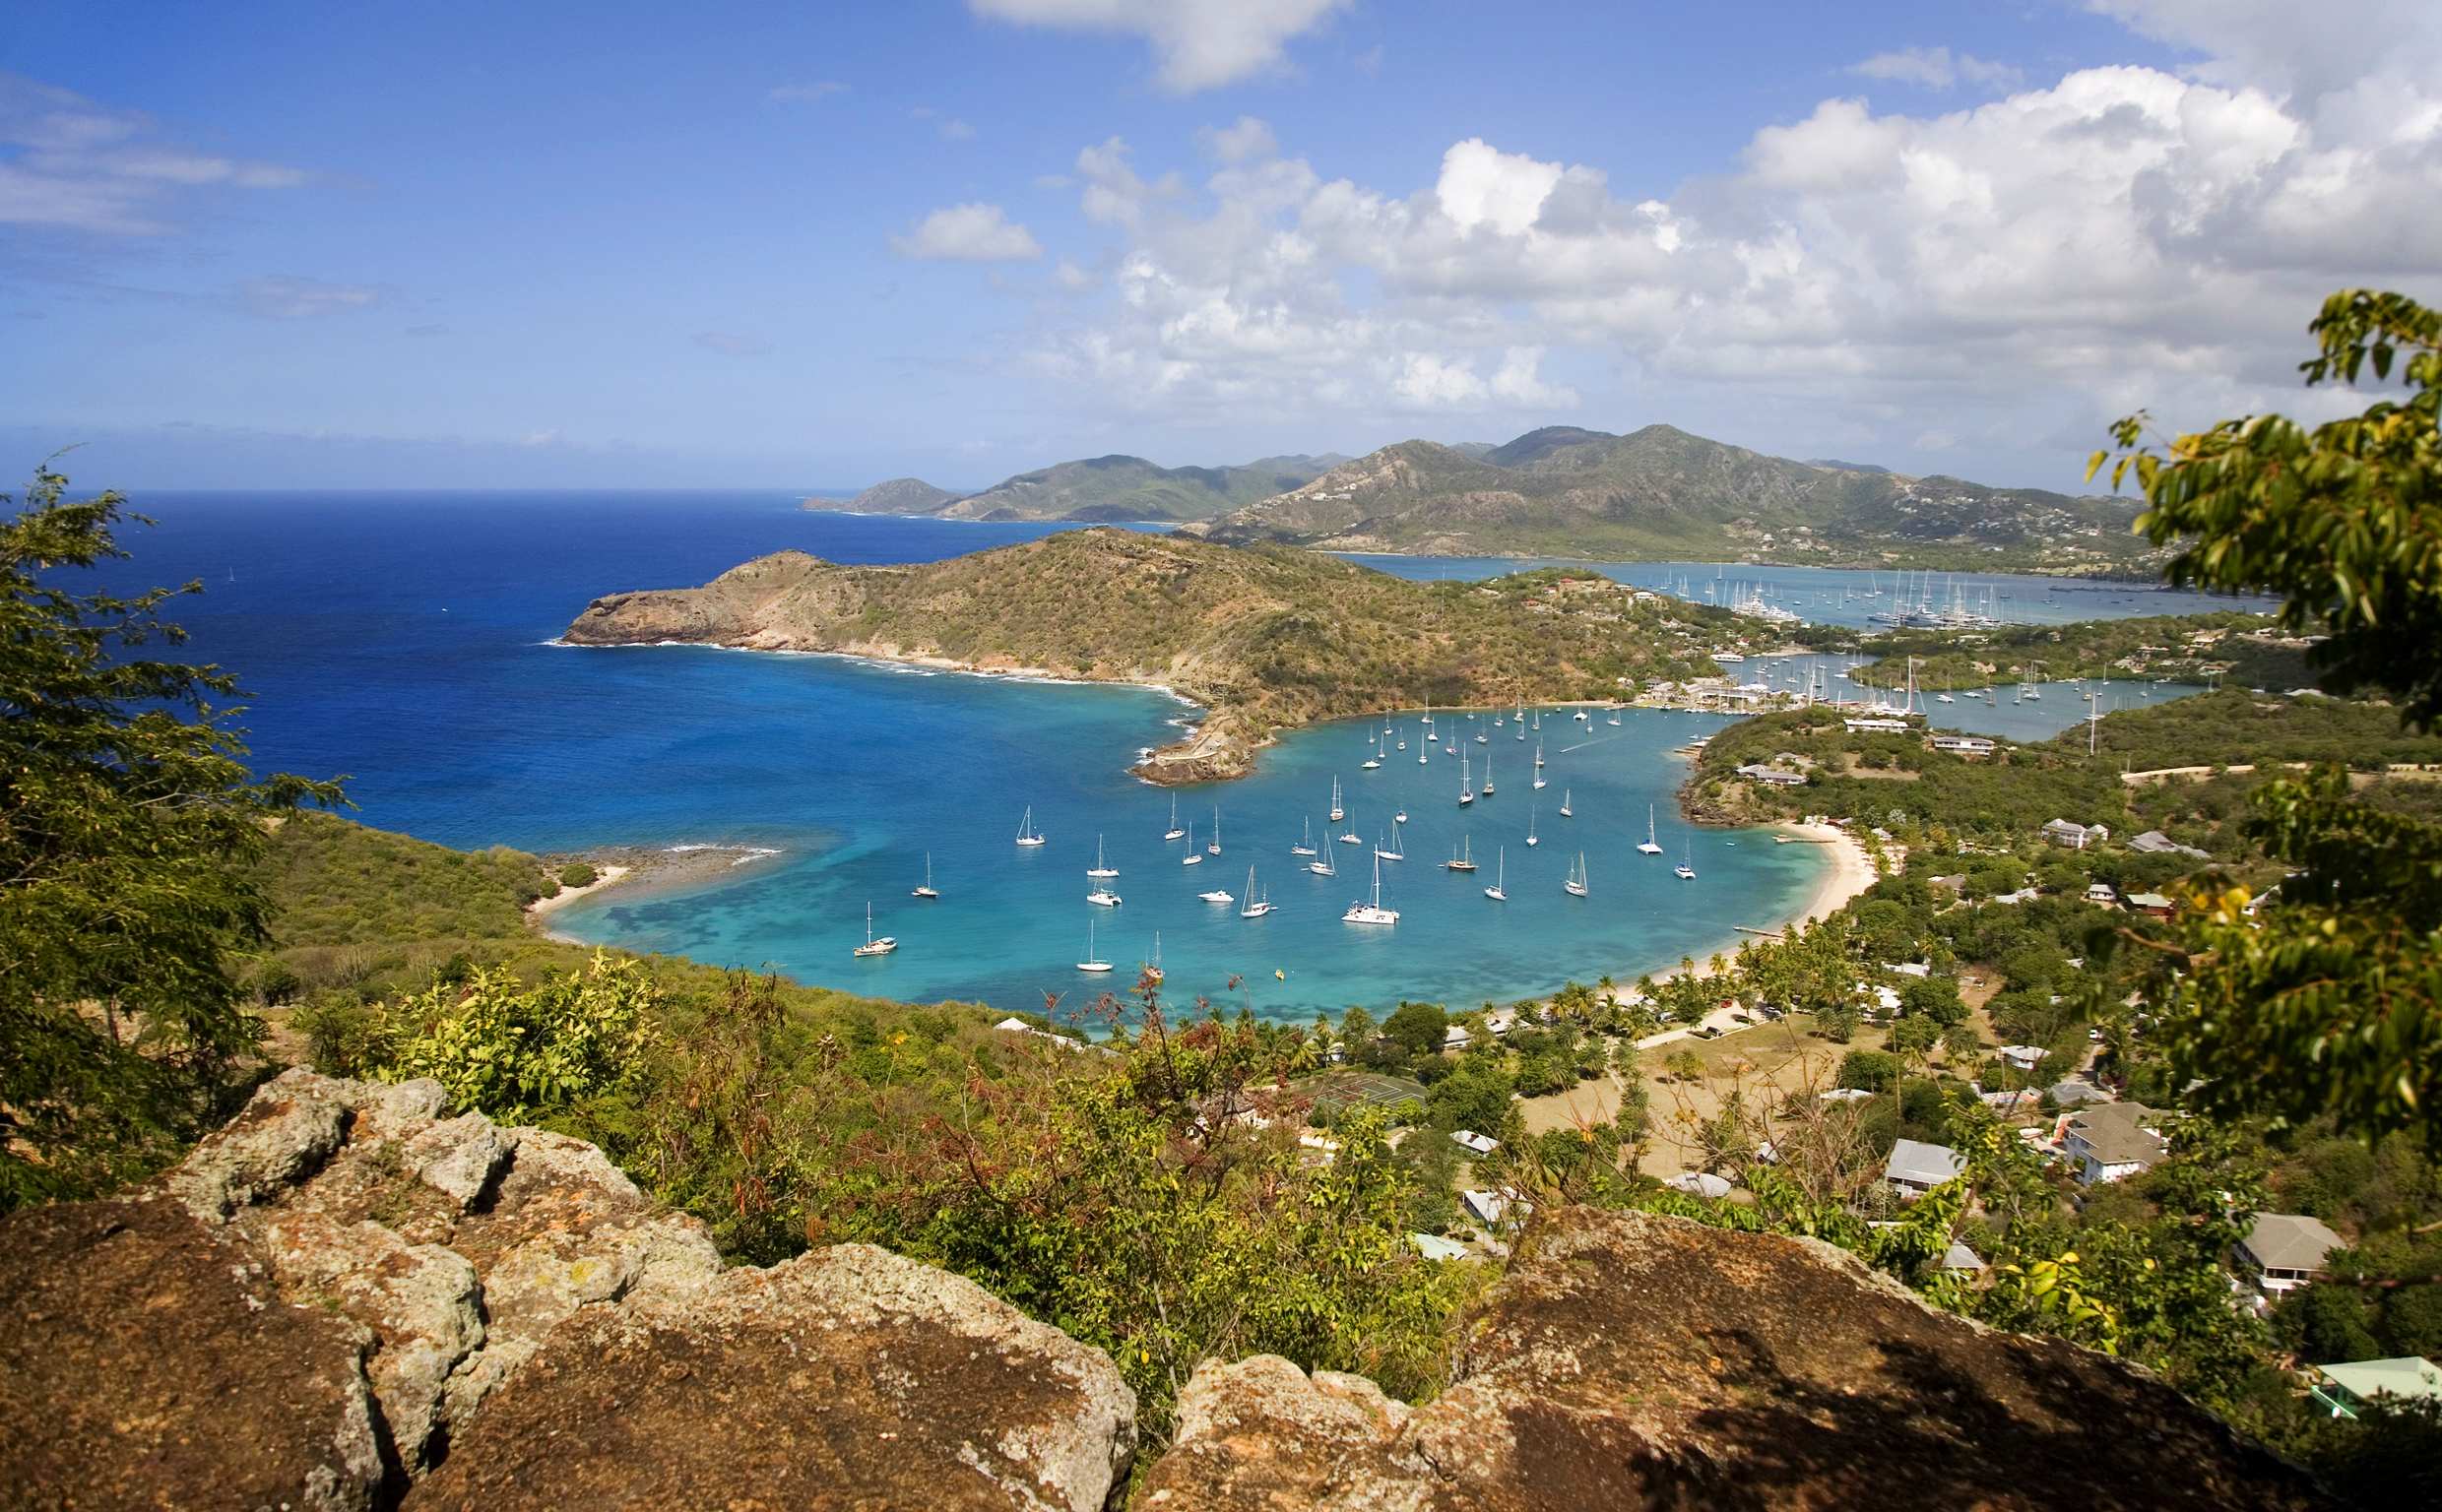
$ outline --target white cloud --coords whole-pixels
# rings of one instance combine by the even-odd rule
[[[691,339],[695,345],[724,355],[746,357],[766,355],[774,348],[767,340],[756,335],[714,331],[695,333]]]
[[[1207,127],[1198,133],[1199,141],[1209,155],[1224,164],[1236,164],[1276,156],[1277,142],[1268,124],[1260,118],[1243,114],[1233,125],[1223,128]]]
[[[1949,91],[1961,82],[1996,88],[2013,88],[2022,80],[2021,70],[2007,64],[1981,59],[1965,53],[1953,54],[1947,46],[1907,48],[1877,54],[1851,67],[1850,72],[1869,78],[1914,84],[1936,91]]]
[[[1231,83],[1282,64],[1285,43],[1314,29],[1348,0],[969,0],[970,8],[980,16],[1019,24],[1141,36],[1150,44],[1158,61],[1158,78],[1164,87],[1182,94]]]
[[[183,191],[214,189],[272,190],[294,188],[309,181],[306,171],[287,165],[194,151],[166,138],[150,118],[140,112],[101,105],[73,93],[15,75],[0,74],[0,223],[116,235],[156,235],[171,230],[169,197]]]
[[[272,276],[247,281],[239,289],[240,303],[251,314],[274,319],[304,319],[367,308],[379,302],[381,291],[371,286],[336,284],[310,278]]]
[[[920,105],[910,109],[911,118],[932,122],[940,138],[951,141],[972,140],[976,134],[974,127],[965,120],[945,114],[929,105]]]
[[[982,203],[968,203],[932,211],[906,236],[894,238],[893,245],[903,255],[917,259],[988,262],[1031,260],[1042,256],[1042,247],[1024,225],[1008,220],[1001,206]]]
[[[1062,259],[1055,267],[1055,277],[1063,288],[1073,292],[1082,291],[1093,286],[1096,281],[1093,275],[1069,260]]]
[[[1592,402],[1649,414],[1656,395],[1689,415],[1706,407],[1767,435],[1796,422],[1860,449],[1954,451],[1962,470],[1988,450],[2081,456],[2109,416],[2144,404],[2166,415],[2218,415],[2271,406],[2311,410],[2293,376],[2306,317],[2330,288],[2386,278],[2432,283],[2442,239],[2442,69],[2420,80],[2381,72],[2442,38],[2442,6],[2388,50],[2372,41],[2312,99],[2251,78],[2244,47],[2182,76],[2138,66],[2092,68],[1948,114],[1885,113],[1858,99],[1828,98],[1804,117],[1759,130],[1728,171],[1660,192],[1620,193],[1600,166],[1540,158],[1477,137],[1450,144],[1417,189],[1331,179],[1275,147],[1234,162],[1205,137],[1218,165],[1200,185],[1147,184],[1117,139],[1080,154],[1081,209],[1114,239],[1108,296],[1061,305],[1033,346],[1032,363],[1139,417],[1259,413],[1312,428],[1321,417],[1565,409],[1589,401],[1542,375],[1548,364],[1606,387]],[[2365,107],[2363,80],[2386,78],[2385,109]]]
[[[850,86],[837,81],[824,80],[774,87],[767,92],[767,99],[779,103],[812,103],[847,92]]]

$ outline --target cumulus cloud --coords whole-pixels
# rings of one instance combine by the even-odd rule
[[[1222,128],[1207,127],[1198,133],[1199,141],[1208,155],[1225,164],[1236,164],[1274,156],[1277,151],[1277,142],[1267,122],[1247,114],[1230,126]]]
[[[2020,70],[2010,65],[1978,58],[1962,52],[1955,55],[1947,46],[1911,47],[1878,54],[1853,65],[1849,71],[1864,77],[1918,85],[1931,90],[1948,91],[1962,83],[1999,88],[2015,87],[2023,78]]]
[[[1331,177],[1273,144],[1235,158],[1205,137],[1216,165],[1198,186],[1147,180],[1116,139],[1079,155],[1080,209],[1114,238],[1105,291],[1072,303],[1033,346],[1033,362],[1139,413],[1263,412],[1310,424],[1317,415],[1570,408],[1586,400],[1542,372],[1605,373],[1610,405],[1641,393],[1751,416],[1757,393],[1788,397],[1822,433],[1896,448],[2083,452],[2102,419],[2143,404],[2179,415],[2314,405],[2293,380],[2305,314],[2329,288],[2392,276],[2430,282],[2442,236],[2442,69],[2411,79],[2391,68],[2442,34],[2442,9],[2399,20],[2422,39],[2361,38],[2356,70],[2286,62],[2256,79],[2254,41],[2180,74],[2139,66],[2093,67],[1961,110],[1920,115],[1838,97],[1756,134],[1724,172],[1672,187],[1615,185],[1606,171],[1469,137],[1419,165],[1422,187],[1397,189]],[[2385,78],[2387,110],[2360,108],[2365,79]]]
[[[893,246],[903,255],[916,259],[990,262],[1034,260],[1043,254],[1040,244],[1023,224],[1008,220],[1001,206],[983,203],[967,203],[932,211],[907,235],[894,239]]]
[[[379,301],[382,292],[373,286],[338,284],[311,278],[272,276],[250,280],[239,288],[240,303],[249,313],[269,319],[307,319],[371,307]]]
[[[0,74],[0,223],[115,235],[155,235],[170,230],[170,197],[181,191],[289,189],[307,182],[306,171],[292,166],[197,151],[173,141],[144,113],[102,105],[73,93],[15,75]]]
[[[1317,26],[1348,0],[968,0],[978,16],[1023,25],[1135,35],[1151,44],[1161,85],[1176,93],[1187,94],[1228,84],[1282,65],[1285,43]]]

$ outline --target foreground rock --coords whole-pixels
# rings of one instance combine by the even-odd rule
[[[1261,1358],[1200,1369],[1182,1397],[1175,1447],[1150,1470],[1137,1506],[1169,1512],[1226,1508],[1427,1509],[1974,1507],[2230,1511],[2317,1506],[2302,1479],[2143,1371],[2066,1344],[1996,1334],[1927,1307],[1845,1253],[1810,1241],[1732,1233],[1647,1214],[1560,1213],[1476,1318],[1450,1392],[1413,1412],[1349,1376],[1306,1376],[1285,1360]]]
[[[770,1271],[727,1271],[699,1223],[658,1211],[594,1146],[544,1131],[498,1127],[477,1114],[444,1119],[438,1084],[366,1085],[290,1071],[263,1088],[242,1114],[138,1199],[32,1210],[0,1225],[0,1505],[355,1508],[388,1503],[438,1469],[430,1505],[567,1505],[576,1483],[601,1505],[686,1505],[726,1482],[745,1505],[767,1485],[819,1483],[850,1505],[1099,1506],[1132,1445],[1133,1400],[1107,1359],[941,1272],[869,1249],[825,1250]]]

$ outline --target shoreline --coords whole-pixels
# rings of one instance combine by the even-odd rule
[[[689,843],[669,847],[612,845],[551,854],[545,859],[554,865],[580,860],[596,867],[598,881],[583,888],[565,888],[549,898],[539,899],[525,909],[527,923],[549,940],[586,946],[598,943],[548,927],[546,920],[554,914],[616,889],[627,897],[642,897],[711,885],[729,876],[737,868],[786,854],[782,848],[750,845]]]

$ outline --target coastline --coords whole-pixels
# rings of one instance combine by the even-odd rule
[[[576,944],[596,943],[546,926],[546,920],[554,914],[617,888],[625,896],[634,897],[704,886],[730,876],[737,868],[784,854],[780,848],[742,845],[685,844],[671,847],[606,846],[546,857],[553,865],[580,860],[597,868],[597,882],[581,888],[565,888],[551,897],[538,900],[526,908],[527,924],[556,942]]]

